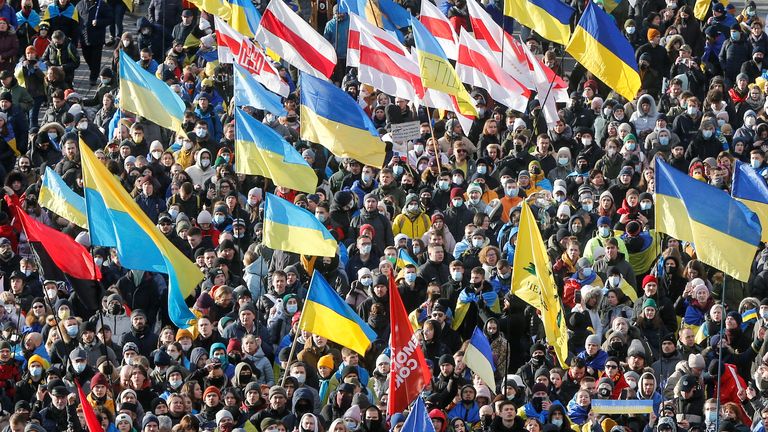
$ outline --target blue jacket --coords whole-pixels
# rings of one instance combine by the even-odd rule
[[[588,367],[592,367],[592,368],[597,371],[605,369],[605,364],[609,356],[603,349],[599,349],[594,358],[590,359],[588,357],[586,351],[583,351],[578,354],[577,357],[584,359]]]
[[[462,419],[468,423],[475,423],[480,421],[479,411],[479,407],[477,403],[473,401],[471,406],[468,408],[462,403],[457,404],[454,408],[449,411],[447,417],[452,419],[458,417]]]
[[[706,316],[706,312],[692,305],[689,299],[684,300],[684,304],[686,307],[683,319],[683,322],[686,324],[700,326],[704,323]]]
[[[223,136],[223,127],[219,118],[216,114],[212,106],[210,106],[209,109],[204,112],[198,107],[195,110],[196,115],[202,120],[204,120],[208,125],[208,134],[211,138],[211,141],[218,143]]]
[[[542,410],[541,412],[537,412],[533,406],[531,402],[529,402],[523,406],[526,418],[534,418],[538,419],[541,424],[546,424],[551,410]],[[559,400],[554,400],[556,401],[552,401],[552,406],[561,406],[565,411],[565,408]]]
[[[324,38],[334,46],[338,59],[346,58],[348,40],[349,26],[350,20],[348,17],[340,22],[336,17],[327,22],[323,34]]]

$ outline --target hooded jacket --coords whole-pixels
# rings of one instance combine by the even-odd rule
[[[195,153],[195,163],[185,170],[192,180],[194,185],[202,185],[207,181],[212,178],[215,173],[215,169],[213,167],[213,157],[210,151],[204,148]],[[203,153],[207,153],[210,159],[210,164],[204,168],[201,164],[201,157]]]
[[[638,109],[631,116],[630,120],[635,126],[637,134],[641,134],[646,131],[650,131],[654,129],[656,120],[658,117],[658,112],[655,100],[651,95],[645,94],[638,99],[637,105]],[[648,113],[643,113],[640,107],[643,102],[649,103],[650,107]]]

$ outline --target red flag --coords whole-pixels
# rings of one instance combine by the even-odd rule
[[[77,389],[78,393],[78,397],[80,401],[86,421],[87,429],[90,432],[104,432],[101,423],[97,418],[94,411],[77,379],[74,379]]]
[[[47,226],[30,217],[20,207],[12,206],[11,210],[25,233],[29,242],[36,242],[41,244],[52,260],[61,271],[74,278],[88,280],[101,280],[100,270],[95,266],[92,256],[84,246],[78,243],[71,237],[61,232]]]
[[[735,365],[726,363],[725,362],[723,371],[720,380],[720,394],[721,404],[732,402],[738,405],[741,409],[740,415],[742,422],[751,427],[752,422],[750,417],[743,408],[742,403],[738,396],[739,390],[746,390],[747,386],[746,382],[739,374]]]
[[[401,413],[415,400],[426,385],[431,379],[431,370],[427,365],[420,343],[414,335],[406,310],[403,304],[393,278],[390,276],[389,283],[391,334],[390,342],[391,348],[391,367],[388,397],[388,414]]]

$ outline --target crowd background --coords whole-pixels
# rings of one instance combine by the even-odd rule
[[[330,0],[287,2],[336,48],[339,61],[333,80],[367,112],[384,137],[398,123],[421,121],[419,138],[402,143],[388,142],[386,166],[374,167],[333,155],[323,146],[301,140],[295,69],[275,64],[293,93],[283,100],[286,117],[247,108],[247,112],[293,144],[320,179],[314,194],[297,193],[261,177],[235,173],[232,66],[216,62],[212,18],[187,1],[157,0],[135,5],[116,0],[57,0],[49,4],[32,0],[0,1],[0,168],[8,203],[15,198],[32,218],[66,233],[89,248],[102,276],[96,310],[72,288],[73,281],[47,278],[26,237],[4,202],[0,218],[0,303],[0,403],[9,432],[84,431],[84,406],[92,406],[105,431],[330,431],[335,432],[401,430],[405,415],[386,415],[389,368],[389,277],[394,278],[434,378],[422,393],[436,431],[565,432],[764,431],[768,421],[768,255],[764,249],[755,256],[750,280],[742,283],[697,260],[693,245],[654,232],[654,159],[660,159],[700,181],[728,191],[737,161],[768,177],[767,29],[755,3],[713,3],[705,20],[696,20],[691,0],[623,1],[611,14],[635,50],[643,86],[636,99],[626,100],[562,54],[562,49],[502,16],[500,3],[483,5],[504,27],[521,34],[526,45],[567,83],[570,101],[558,104],[559,120],[548,129],[535,99],[524,113],[505,108],[480,89],[471,89],[479,114],[467,131],[451,113],[433,112],[360,83],[345,62],[349,17]],[[84,193],[78,146],[80,138],[115,175],[158,229],[200,268],[206,278],[187,301],[199,317],[193,329],[175,328],[167,314],[167,275],[123,268],[114,250],[91,245],[86,231],[38,204],[42,174],[51,167],[75,193]],[[558,360],[546,339],[538,312],[512,293],[510,285],[522,201],[530,204],[545,242],[568,325],[570,357]],[[318,271],[379,337],[364,355],[297,328],[312,272]],[[330,231],[341,247],[335,257],[302,256],[263,245],[263,200],[269,191],[308,210]],[[170,86],[187,105],[183,137],[117,106],[120,50]],[[491,343],[497,386],[491,389],[462,362],[474,327],[479,327]],[[594,399],[653,400],[651,414],[599,415],[590,407]],[[440,5],[453,26],[469,28],[466,0],[450,0]],[[717,383],[726,366],[743,381]],[[76,398],[76,381],[83,386],[87,400]],[[401,249],[416,262],[403,265]],[[87,83],[74,80],[87,69]],[[416,0],[403,5],[419,12]]]

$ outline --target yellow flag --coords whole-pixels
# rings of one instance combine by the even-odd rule
[[[528,204],[524,200],[520,220],[511,286],[514,294],[539,310],[544,325],[547,342],[555,348],[561,367],[567,367],[568,348],[566,324],[559,295],[556,287],[549,260],[536,220]]]

